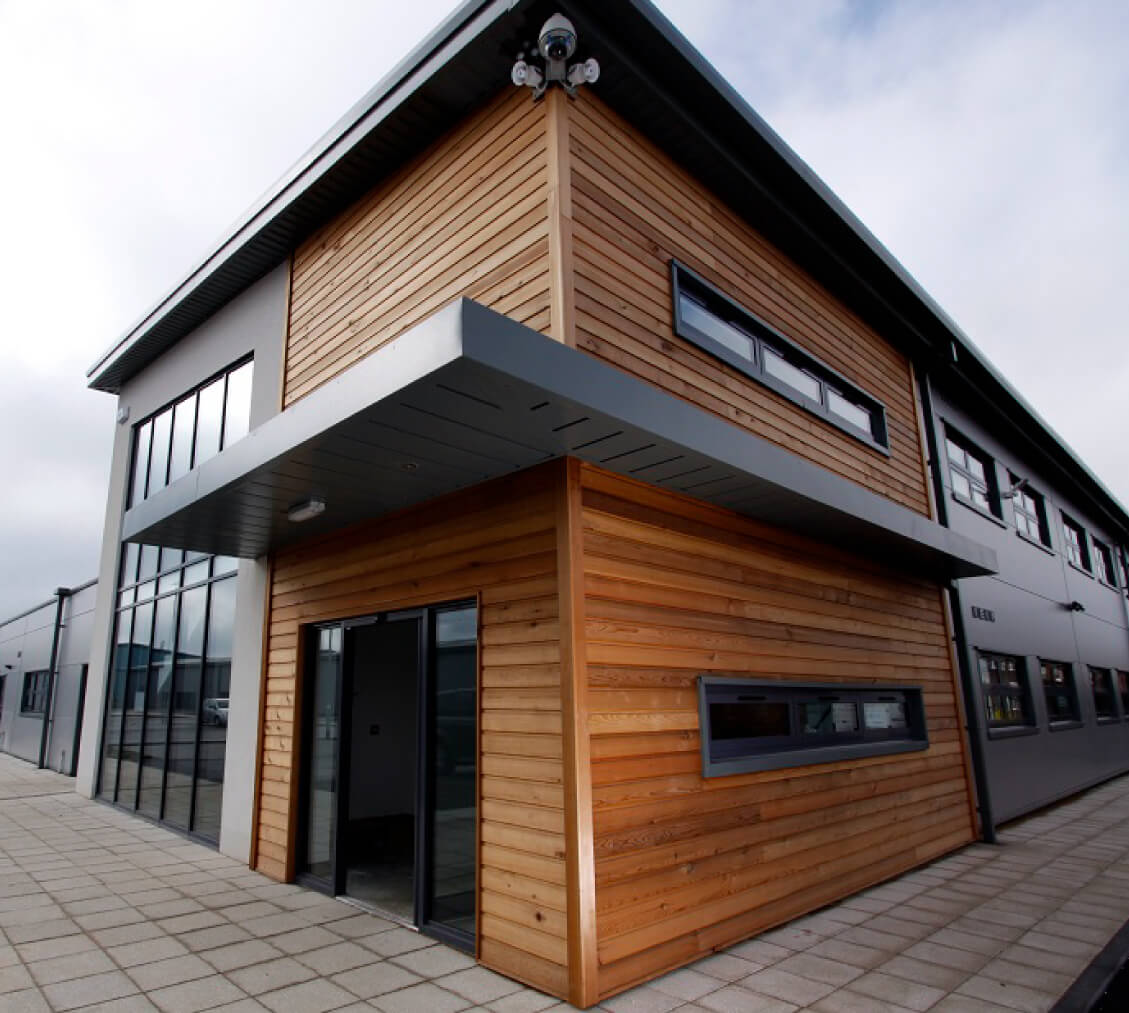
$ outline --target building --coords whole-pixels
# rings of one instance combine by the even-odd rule
[[[74,588],[59,588],[52,599],[0,623],[0,750],[37,764],[73,776],[77,768],[98,582],[90,581]]]
[[[567,3],[584,58],[599,58],[603,76],[573,97],[552,86],[539,101],[509,80],[513,57],[530,53],[553,4],[480,0],[464,5],[329,133],[187,279],[91,368],[90,383],[119,399],[78,789],[213,843],[268,875],[348,896],[475,953],[481,963],[583,1006],[991,833],[995,821],[1125,769],[1125,702],[1095,675],[1102,747],[1093,752],[1090,670],[1129,671],[1123,575],[1076,577],[1061,530],[1042,549],[1014,536],[1021,496],[1038,491],[1048,526],[1064,511],[1113,554],[1129,542],[1129,517],[874,239],[653,8],[641,0]],[[1017,732],[997,719],[1010,705],[1027,715]],[[1078,720],[1058,704],[1065,685],[1074,685]],[[1028,592],[1056,621],[1028,620]],[[1100,621],[1101,646],[1073,643]],[[1071,761],[1033,787],[1061,750]],[[973,624],[997,615],[992,637]],[[1027,658],[1017,679],[1006,659]]]

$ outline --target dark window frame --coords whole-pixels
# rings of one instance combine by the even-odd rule
[[[1115,670],[1115,693],[1120,703],[1122,720],[1129,720],[1129,671],[1123,670]]]
[[[49,671],[44,669],[25,672],[22,687],[20,713],[24,715],[44,715],[46,710],[47,697],[49,682]]]
[[[155,420],[167,413],[169,418],[169,439],[164,451],[163,473],[170,477],[175,435],[175,409],[191,398],[193,402],[191,435],[189,443],[188,473],[200,464],[196,459],[199,422],[199,394],[218,380],[222,380],[224,385],[220,416],[219,449],[227,449],[224,440],[227,423],[229,378],[233,373],[254,361],[253,353],[244,356],[212,374],[203,381],[184,391],[134,424],[131,434],[130,467],[128,477],[129,508],[135,506],[182,476],[167,479],[158,487],[152,488],[153,449],[152,428]],[[138,489],[137,471],[142,451],[144,455],[145,478]],[[142,433],[149,426],[148,437],[142,450]]]
[[[1115,589],[1119,589],[1117,573],[1112,550],[1109,545],[1095,537],[1091,536],[1091,541],[1093,550],[1091,560],[1094,565],[1094,574],[1099,581],[1108,587]]]
[[[1117,721],[1119,717],[1117,699],[1117,692],[1112,668],[1088,665],[1088,671],[1095,716],[1098,723],[1109,723]],[[1096,679],[1103,679],[1105,683],[1105,691],[1103,695],[1108,698],[1109,706],[1105,712],[1099,710],[1099,690],[1096,683]]]
[[[1084,527],[1064,512],[1061,512],[1064,542],[1063,552],[1069,564],[1088,575],[1093,576],[1092,560],[1090,554],[1087,534]],[[1072,541],[1071,534],[1077,536]]]
[[[944,429],[945,451],[950,492],[958,502],[995,521],[1002,524],[1001,497],[995,470],[994,459],[960,431],[946,423]],[[971,493],[967,494],[957,490],[954,480],[957,476],[968,484],[971,490],[982,491],[987,506],[980,504]],[[982,480],[969,466],[968,461],[974,461],[979,464],[984,476]],[[961,451],[962,459],[956,460],[951,448]]]
[[[1021,489],[1015,489],[1021,479],[1013,473],[1008,472],[1013,491],[1009,497],[1012,506],[1017,534],[1022,538],[1048,550],[1053,550],[1045,497],[1028,484]],[[1031,534],[1030,527],[1036,528],[1037,535]]]
[[[1040,678],[1047,710],[1048,727],[1052,730],[1080,727],[1082,723],[1079,697],[1073,664],[1045,658],[1039,658]],[[1063,670],[1065,678],[1062,684],[1067,694],[1073,713],[1066,717],[1053,716],[1049,703],[1055,685],[1047,682],[1048,668],[1058,668]]]
[[[1022,731],[1036,728],[1034,701],[1028,676],[1025,657],[977,649],[977,666],[986,724],[990,736],[1001,734],[1017,734]],[[985,679],[992,662],[1013,662],[1016,681],[1014,687]],[[1019,717],[1010,719],[993,715],[1009,710],[1007,701],[1018,702]],[[993,707],[993,701],[1000,701],[1002,706],[998,709]]]
[[[929,743],[922,686],[908,684],[854,685],[839,683],[817,683],[770,681],[701,674],[698,683],[702,776],[706,778],[819,764],[928,749]],[[739,703],[787,707],[789,729],[786,734],[720,738],[713,733],[715,721],[710,708]],[[800,709],[811,704],[855,706],[855,729],[819,735],[803,729]],[[905,716],[905,730],[866,724],[866,704],[901,703]]]
[[[888,457],[890,439],[886,407],[883,402],[798,345],[683,264],[671,260],[673,295],[674,333],[829,424]],[[752,351],[750,358],[744,357],[714,337],[685,320],[681,304],[684,296],[697,306],[749,340]],[[790,366],[801,371],[819,387],[818,397],[811,397],[770,372],[765,364],[765,347],[774,352]],[[856,425],[830,407],[833,394],[871,417],[869,429]]]

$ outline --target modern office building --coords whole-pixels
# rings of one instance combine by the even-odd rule
[[[89,662],[93,636],[97,581],[90,581],[74,588],[58,588],[53,598],[0,623],[0,750],[28,761],[73,776],[77,768]]]
[[[483,964],[582,1006],[992,833],[995,822],[1129,768],[1129,639],[1122,567],[1129,517],[887,252],[646,0],[577,0],[562,6],[580,41],[575,53],[534,55],[553,4],[476,0],[461,8],[335,126],[180,284],[91,368],[90,384],[119,398],[78,788],[201,839],[272,877],[347,896],[473,952]]]

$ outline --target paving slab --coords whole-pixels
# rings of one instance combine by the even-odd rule
[[[72,780],[0,754],[0,1009],[189,1013],[214,1008],[234,1013],[381,1010],[385,1013],[567,1013],[573,1007],[476,966],[471,958],[397,923],[294,885],[274,883],[224,855],[122,811],[75,795]],[[604,1013],[743,1013],[927,1011],[938,1013],[1049,1010],[1121,927],[1129,907],[1129,775],[1003,828],[998,846],[974,844],[924,867],[705,958],[600,1004]]]

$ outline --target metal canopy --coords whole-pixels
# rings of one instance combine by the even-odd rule
[[[323,534],[556,458],[568,456],[913,570],[945,579],[994,573],[997,559],[989,549],[629,375],[464,298],[449,306],[253,431],[249,435],[125,514],[124,540],[251,558],[295,541]],[[304,523],[290,522],[288,509],[313,497],[326,501],[325,513]]]

